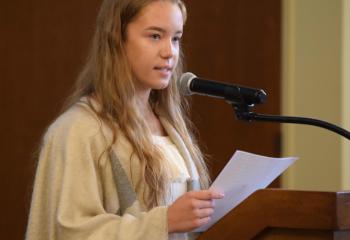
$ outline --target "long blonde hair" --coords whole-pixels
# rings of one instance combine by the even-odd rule
[[[95,109],[89,101],[89,105],[104,123],[112,129],[113,139],[109,149],[116,140],[118,131],[122,131],[133,147],[135,153],[139,158],[142,171],[142,176],[149,190],[149,196],[143,198],[148,209],[160,205],[164,199],[168,180],[162,164],[162,153],[152,144],[150,132],[145,121],[139,113],[135,97],[135,90],[132,72],[126,56],[124,45],[127,25],[135,18],[142,8],[152,2],[161,0],[104,0],[98,15],[96,29],[87,61],[79,76],[73,93],[66,104],[66,108],[74,104],[83,96],[93,97],[100,105],[99,109]],[[187,127],[190,123],[187,117],[187,105],[180,96],[175,81],[182,74],[183,62],[181,53],[179,61],[168,87],[161,90],[152,90],[150,97],[150,104],[156,113],[166,119],[178,132],[185,143],[198,170],[202,188],[207,188],[209,184],[209,178],[206,164],[194,138]],[[166,0],[178,5],[185,21],[186,17],[186,9],[184,3],[180,0]]]

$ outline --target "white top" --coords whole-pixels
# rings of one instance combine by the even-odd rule
[[[166,171],[168,172],[168,176],[170,180],[169,187],[169,192],[167,193],[166,204],[170,205],[179,197],[184,194],[187,190],[187,181],[190,177],[190,175],[184,160],[175,144],[171,140],[168,136],[161,136],[153,135],[153,140],[155,144],[160,150],[163,155],[166,162],[165,166],[167,167]],[[169,234],[169,240],[177,240],[184,239],[184,234],[176,234],[172,233],[174,234]]]
[[[154,135],[153,140],[155,144],[159,149],[164,156],[166,169],[170,181],[169,192],[166,200],[167,204],[172,203],[179,197],[184,194],[187,190],[187,181],[190,177],[190,175],[184,160],[175,144],[171,140],[168,136],[158,136]]]

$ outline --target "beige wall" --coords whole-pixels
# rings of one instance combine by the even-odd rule
[[[283,0],[283,48],[282,113],[286,115],[308,116],[325,120],[350,129],[350,96],[349,69],[350,65],[349,52],[350,48],[349,33],[350,25],[349,18],[350,12],[348,0]],[[300,156],[300,160],[285,174],[282,180],[283,187],[295,189],[318,190],[339,190],[350,189],[350,142],[333,133],[316,127],[296,125],[283,125],[283,154]]]
[[[342,113],[343,125],[346,129],[350,129],[350,1],[347,0],[343,0],[343,43],[342,45],[343,49],[342,68],[343,66],[342,79],[343,86],[342,93]],[[343,167],[342,170],[342,184],[344,189],[350,189],[350,145],[349,140],[343,139],[342,144],[342,163]]]

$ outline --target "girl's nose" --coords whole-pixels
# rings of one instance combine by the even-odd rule
[[[176,52],[176,49],[172,41],[165,41],[160,52],[161,57],[164,58],[169,59],[167,58],[172,58]]]

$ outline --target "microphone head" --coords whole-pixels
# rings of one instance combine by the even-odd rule
[[[190,72],[187,72],[183,74],[182,75],[179,80],[178,78],[177,84],[179,91],[182,94],[188,96],[188,95],[192,95],[192,91],[190,89],[190,85],[193,79],[197,76]]]

